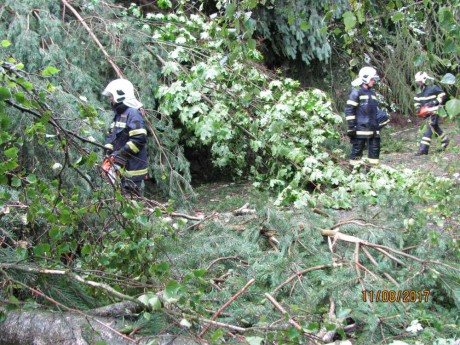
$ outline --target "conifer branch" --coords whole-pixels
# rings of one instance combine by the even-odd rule
[[[371,263],[375,266],[378,267],[378,264],[374,257],[371,254],[365,247],[362,247],[362,249],[365,254],[368,258]],[[384,276],[391,281],[394,285],[399,287],[400,285],[391,275],[386,272],[383,272]]]
[[[123,300],[131,301],[137,304],[145,306],[142,302],[135,298],[131,296],[126,295],[119,292],[107,284],[93,281],[87,280],[80,276],[74,273],[69,270],[49,269],[43,268],[38,268],[30,266],[6,263],[0,263],[0,268],[4,270],[16,270],[36,274],[59,275],[65,276],[75,281],[91,287],[103,289],[110,294]]]
[[[211,262],[206,269],[207,271],[215,264],[220,261],[229,260],[238,260],[240,259],[239,255],[234,255],[236,256],[223,257],[216,259]]]
[[[79,14],[66,0],[61,0],[65,7],[69,8],[74,15],[83,26],[88,32],[91,37],[97,45],[101,50],[106,59],[115,71],[119,78],[123,78],[124,76],[121,70],[117,65],[112,59],[103,46],[97,37]],[[150,130],[154,137],[160,151],[164,152],[166,151],[160,141],[152,125],[146,116],[144,116]],[[167,161],[170,171],[173,171],[174,169],[166,153],[164,156]],[[182,195],[186,195],[179,182],[176,184]],[[183,180],[185,180],[181,174],[177,174]]]
[[[63,5],[69,9],[83,26],[88,32],[91,37],[97,45],[101,50],[106,59],[112,67],[116,73],[119,78],[123,78],[123,74],[121,70],[114,62],[101,43],[97,37],[79,14],[75,9],[74,7],[69,4],[67,0],[62,0]]]
[[[54,127],[55,127],[56,131],[62,131],[84,142],[89,143],[95,146],[97,146],[101,148],[105,148],[104,146],[98,143],[85,138],[70,130],[64,128],[59,125],[54,119],[55,118],[51,118],[52,121],[48,122]],[[25,113],[26,113],[30,114],[39,119],[42,119],[42,115],[30,109],[17,104],[9,100],[5,100],[5,103]]]
[[[424,260],[414,256],[387,246],[377,244],[366,241],[359,238],[355,236],[347,235],[342,233],[337,230],[325,229],[320,229],[322,235],[331,237],[335,240],[341,240],[346,242],[355,243],[359,243],[368,247],[372,247],[381,252],[393,260],[402,265],[407,266],[404,262],[387,252],[389,252],[400,255],[415,261],[423,265],[432,264],[443,266],[458,272],[460,272],[460,269],[444,263],[438,261],[428,260]]]
[[[211,321],[215,321],[215,320],[220,313],[224,310],[232,303],[250,286],[256,281],[253,277],[246,285],[229,300],[215,313],[211,319]],[[211,324],[210,323],[200,332],[199,337],[202,338],[203,336],[208,330]]]
[[[151,122],[146,115],[146,114],[145,110],[144,118],[145,122],[146,121],[148,127],[154,138],[157,145],[158,150],[162,152],[162,155],[165,159],[169,168],[170,173],[175,170],[168,156],[167,152],[171,153],[163,146],[163,145],[157,134],[155,129]],[[182,188],[179,182],[176,184],[182,195],[186,195]],[[177,174],[181,179],[187,183],[188,183],[183,177],[182,175],[178,174]],[[162,165],[161,161],[160,164]],[[172,181],[172,176],[171,179]]]
[[[286,310],[277,302],[275,298],[270,295],[269,293],[264,293],[265,297],[285,316],[287,316],[288,320],[289,323],[297,329],[301,331],[302,331],[302,327],[294,320],[290,317]]]
[[[298,272],[290,277],[284,282],[276,287],[272,292],[273,295],[277,295],[275,294],[283,287],[288,284],[297,277],[299,277],[311,271],[319,270],[334,267],[341,267],[344,265],[340,264],[334,264],[330,265],[321,265],[309,268],[302,271]]]

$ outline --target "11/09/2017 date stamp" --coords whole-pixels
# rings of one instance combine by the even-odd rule
[[[362,293],[363,302],[401,302],[406,303],[413,302],[428,302],[430,294],[430,290],[363,290]]]

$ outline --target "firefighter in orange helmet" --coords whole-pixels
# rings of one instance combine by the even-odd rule
[[[447,95],[441,88],[439,85],[433,83],[434,79],[425,72],[421,71],[416,73],[415,78],[416,83],[420,88],[420,92],[415,95],[414,100],[414,104],[417,115],[426,117],[428,119],[425,132],[420,143],[416,156],[427,155],[430,147],[433,135],[441,140],[441,144],[443,151],[447,147],[449,140],[446,134],[442,130],[439,125],[439,120],[438,110],[440,105],[444,104],[447,99]]]

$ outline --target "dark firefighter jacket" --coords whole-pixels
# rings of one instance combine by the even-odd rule
[[[142,114],[138,109],[118,105],[114,110],[115,114],[106,136],[105,147],[110,151],[114,152],[118,151],[126,155],[127,159],[125,170],[125,176],[134,181],[139,181],[148,177],[148,170],[147,153],[145,147],[147,135]]]
[[[358,89],[353,87],[345,108],[345,113],[349,131],[356,131],[356,138],[361,138],[380,137],[380,129],[389,122],[389,116],[378,107],[377,98],[372,90],[362,87]]]
[[[417,113],[423,105],[428,105],[433,106],[437,106],[441,104],[444,104],[447,99],[446,93],[442,90],[440,86],[435,84],[433,85],[424,85],[420,93],[416,94],[414,98],[414,105]]]

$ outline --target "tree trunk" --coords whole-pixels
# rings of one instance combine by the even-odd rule
[[[131,345],[135,344],[144,345],[152,341],[154,337],[147,337],[137,342],[115,331],[122,328],[124,324],[118,319],[114,317],[87,317],[76,313],[64,312],[47,312],[30,310],[24,311],[15,310],[6,312],[6,320],[0,323],[0,345],[88,345],[103,342],[108,345]],[[185,337],[176,337],[169,335],[155,336],[158,345],[166,344],[175,345],[196,345],[201,344],[197,340]]]

